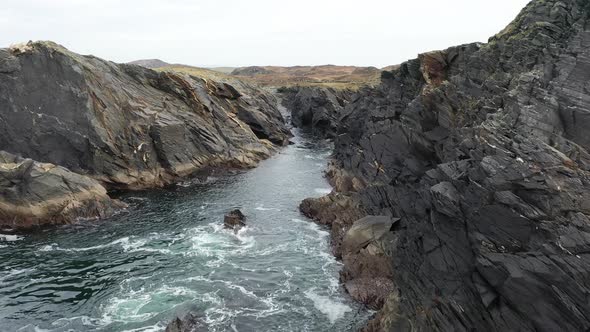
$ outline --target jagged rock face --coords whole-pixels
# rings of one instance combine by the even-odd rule
[[[314,133],[328,138],[332,138],[336,136],[339,119],[345,107],[350,101],[351,95],[351,91],[347,90],[339,90],[331,88],[298,87],[280,88],[283,105],[290,110],[292,123],[295,127],[309,129]]]
[[[90,175],[111,187],[135,189],[163,185],[208,166],[251,166],[273,152],[273,144],[283,145],[289,136],[273,96],[261,90],[241,82],[222,83],[177,73],[154,71],[134,65],[117,64],[89,56],[80,56],[52,43],[38,42],[0,50],[0,149],[42,161],[64,166],[76,172]]]
[[[366,90],[344,111],[335,143],[335,164],[343,171],[331,174],[355,178],[362,188],[349,188],[348,199],[356,199],[368,215],[392,215],[401,218],[392,233],[396,239],[384,250],[394,273],[389,277],[396,289],[366,330],[376,331],[423,330],[466,331],[470,330],[577,331],[590,329],[590,253],[590,155],[590,135],[587,131],[590,111],[590,7],[585,0],[537,0],[531,2],[512,24],[485,44],[470,44],[422,55],[383,75],[381,87]],[[356,262],[345,262],[345,269],[354,270]]]
[[[88,177],[71,172],[65,168],[45,163],[39,163],[29,159],[24,159],[0,150],[0,226],[22,229],[41,225],[69,223],[81,218],[101,218],[109,216],[126,205],[118,201],[110,199],[105,188],[96,181]]]

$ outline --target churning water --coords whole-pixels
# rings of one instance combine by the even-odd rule
[[[0,331],[161,331],[173,317],[194,311],[205,320],[213,331],[346,331],[358,329],[369,313],[346,296],[338,282],[339,264],[330,253],[328,231],[299,215],[298,204],[304,197],[325,195],[331,189],[322,175],[331,146],[296,136],[294,145],[288,147],[255,169],[180,185],[172,189],[126,194],[120,198],[130,205],[128,211],[108,220],[59,227],[24,236],[0,235]],[[247,216],[247,227],[236,233],[222,228],[223,214],[234,208],[240,208]]]

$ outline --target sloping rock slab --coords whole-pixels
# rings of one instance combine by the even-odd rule
[[[30,159],[24,159],[4,151],[0,151],[0,225],[19,229],[48,224],[59,224],[70,223],[82,218],[102,218],[110,216],[119,209],[125,207],[123,203],[108,197],[106,189],[99,183],[88,177],[74,173],[64,168],[50,164],[37,162]]]
[[[343,249],[344,253],[356,253],[371,243],[377,241],[390,231],[393,225],[401,219],[397,218],[394,218],[387,216],[368,216],[356,221],[346,234],[343,244]]]

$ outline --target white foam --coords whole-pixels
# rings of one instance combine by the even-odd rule
[[[237,231],[239,232],[232,232],[238,240],[239,240],[244,244],[245,244],[247,248],[251,248],[255,244],[255,240],[253,236],[249,236],[245,234],[251,229],[248,227],[242,227],[242,228]]]
[[[122,332],[159,332],[163,331],[166,327],[162,322],[160,322],[156,324],[155,325],[137,328],[136,329],[122,330]]]
[[[126,200],[133,201],[147,201],[148,199],[144,197],[137,197],[131,196],[133,197],[129,197],[125,198]]]
[[[261,211],[281,211],[280,209],[276,208],[266,208],[262,205],[257,207],[254,209]]]
[[[146,239],[141,239],[133,241],[131,241],[129,237],[125,237],[115,241],[114,240],[112,244],[120,244],[124,251],[132,251],[137,249],[145,245],[147,241]]]
[[[339,319],[343,318],[346,313],[352,311],[350,307],[340,302],[335,301],[326,296],[321,296],[314,292],[315,289],[311,289],[305,292],[305,294],[308,299],[312,300],[315,308],[319,311],[326,315],[329,320],[332,325]]]
[[[192,182],[190,181],[186,181],[182,182],[176,183],[177,186],[186,188],[191,186],[192,184]]]
[[[216,326],[222,326],[224,325],[234,318],[240,315],[243,312],[240,310],[229,309],[224,307],[218,308],[210,308],[205,311],[205,323],[211,327]],[[227,329],[223,329],[224,331]]]
[[[234,284],[228,281],[220,280],[212,280],[212,282],[217,282],[225,284],[227,288],[237,290],[241,292],[243,294],[252,298],[257,299],[259,298],[253,293],[254,292],[248,290],[244,287],[240,285]]]
[[[23,331],[23,332],[27,331],[31,331],[31,329],[35,332],[51,332],[54,330],[43,329],[31,324],[28,324],[18,329],[17,332]]]
[[[303,224],[309,230],[316,233],[321,237],[327,237],[329,236],[329,232],[321,227],[321,226],[313,222],[294,218],[295,219],[290,219],[294,222]]]
[[[317,224],[312,222],[308,222],[307,225],[308,225],[307,228],[315,232],[321,237],[327,237],[329,236],[329,232],[326,230],[322,228]]]
[[[64,329],[73,323],[74,324],[80,324],[80,323],[84,326],[88,326],[96,328],[101,326],[103,323],[102,319],[94,318],[84,315],[81,316],[78,316],[65,318],[61,318],[51,323],[51,325],[61,330]]]
[[[0,240],[8,242],[12,242],[17,241],[24,239],[24,237],[23,236],[4,234],[0,234]]]
[[[213,224],[213,233],[209,230],[199,227],[189,230],[190,234],[189,237],[192,244],[192,251],[188,254],[199,256],[212,257],[221,256],[225,253],[225,249],[230,249],[225,244],[226,240],[222,239],[224,235],[221,224],[217,227]]]
[[[282,244],[274,245],[270,245],[264,248],[260,249],[257,250],[256,255],[261,257],[264,256],[274,255],[276,253],[289,250],[289,246],[286,242]]]
[[[101,326],[115,322],[143,322],[154,317],[159,314],[162,308],[151,308],[147,310],[144,308],[156,304],[165,303],[172,299],[184,298],[185,301],[191,301],[199,298],[203,296],[192,290],[185,287],[164,285],[156,289],[149,289],[141,288],[137,290],[129,290],[125,291],[121,294],[110,299],[100,308],[103,313]]]
[[[43,252],[54,251],[77,252],[82,252],[89,251],[98,250],[106,248],[117,245],[120,245],[125,252],[132,251],[136,251],[138,250],[147,243],[147,239],[143,239],[133,240],[129,237],[124,237],[108,243],[94,246],[77,248],[61,248],[58,244],[54,243],[40,247],[38,251],[45,251]],[[151,251],[157,251],[165,253],[168,253],[167,249],[157,249],[143,248],[140,250]]]
[[[31,272],[35,270],[34,268],[27,268],[25,269],[13,269],[9,270],[6,274],[0,275],[0,284],[1,286],[4,282],[4,280],[11,279],[19,275],[24,274]]]
[[[333,191],[332,190],[331,188],[318,188],[314,189],[315,192],[321,194],[329,194]]]

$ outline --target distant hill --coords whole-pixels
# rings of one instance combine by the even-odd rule
[[[236,82],[241,80],[236,77],[217,70],[205,68],[191,66],[178,64],[170,64],[162,67],[152,68],[157,71],[167,71],[180,72],[194,76],[206,79],[210,79],[215,80],[221,82]]]
[[[234,69],[235,71],[236,67],[210,67],[206,68],[208,69],[219,72],[227,74],[230,74]]]
[[[399,69],[401,65],[397,64],[398,65],[392,65],[381,68],[382,71],[391,71]]]
[[[162,67],[170,65],[170,64],[166,62],[159,59],[141,59],[143,60],[138,60],[129,62],[129,64],[133,64],[141,66],[146,68],[150,68],[150,69]]]
[[[269,66],[254,66],[237,68],[231,72],[231,75],[247,79],[266,86],[283,86],[304,85],[308,86],[321,85],[336,87],[351,87],[374,84],[379,81],[381,70],[377,68],[373,67],[338,66],[334,65],[323,65],[321,66],[295,66],[291,67]]]
[[[380,75],[383,70],[391,70],[397,66],[391,66],[380,69],[373,67],[341,66],[333,65],[309,66],[293,66],[289,67],[275,66],[222,67],[202,68],[179,64],[170,64],[158,59],[146,59],[129,62],[144,67],[161,71],[178,71],[188,73],[196,76],[221,80],[241,79],[264,86],[277,87],[300,86],[327,86],[337,88],[355,88],[366,85],[373,85],[379,83]]]

